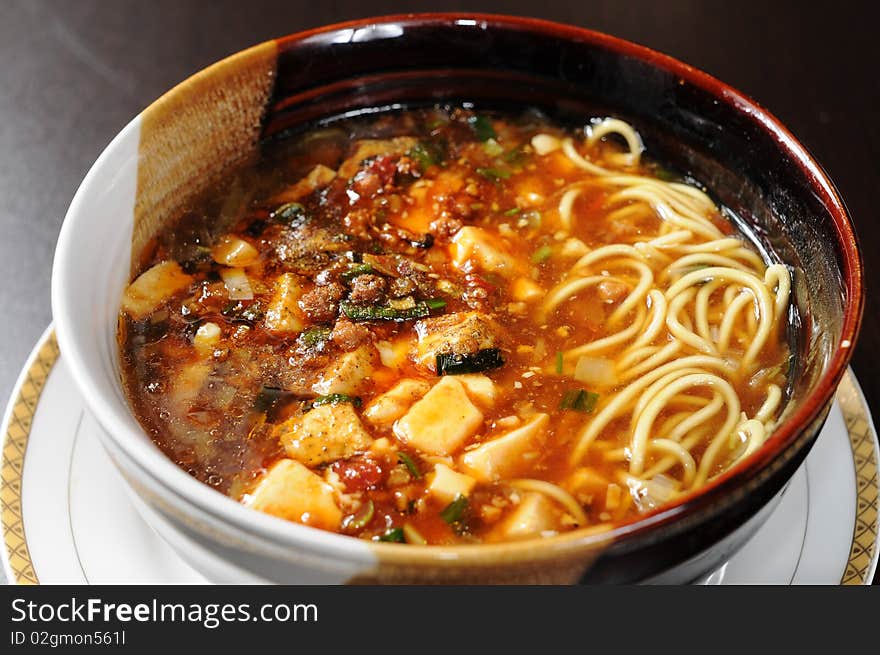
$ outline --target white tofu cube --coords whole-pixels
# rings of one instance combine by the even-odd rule
[[[459,375],[455,377],[464,387],[470,398],[485,408],[490,408],[494,406],[497,395],[497,388],[495,384],[491,379],[483,374],[469,374]]]
[[[353,351],[345,353],[339,357],[333,362],[320,374],[318,382],[312,385],[312,390],[316,393],[323,395],[334,394],[342,394],[353,395],[361,389],[373,373],[377,364],[378,354],[374,346],[370,344],[365,344]]]
[[[546,432],[549,421],[549,415],[541,413],[534,416],[521,426],[500,437],[494,438],[467,452],[461,458],[462,469],[480,481],[490,482],[519,476],[531,469],[539,457],[547,436]]]
[[[459,312],[421,320],[415,324],[418,341],[416,348],[415,357],[418,362],[432,371],[436,371],[436,354],[473,354],[481,350],[501,346],[503,329],[494,319],[480,312]]]
[[[303,292],[300,279],[292,273],[284,273],[277,278],[274,284],[273,295],[265,313],[264,324],[267,329],[273,332],[284,333],[293,333],[300,332],[304,326],[297,303]]]
[[[489,541],[502,541],[522,539],[537,536],[544,532],[558,530],[559,526],[558,520],[559,512],[550,500],[542,494],[534,492],[529,492],[522,495],[520,503],[496,526],[492,529],[489,535]]]
[[[499,236],[482,228],[471,226],[463,226],[453,237],[450,249],[453,262],[459,269],[466,269],[469,262],[475,264],[484,271],[491,272],[506,277],[511,277],[517,274],[521,268],[518,264],[517,260],[499,246],[502,242]]]
[[[390,426],[398,419],[406,413],[410,406],[425,395],[430,388],[428,381],[413,379],[404,379],[388,391],[373,399],[363,412],[363,417],[373,425],[385,427]]]
[[[514,299],[518,301],[529,302],[538,300],[544,297],[546,294],[545,290],[531,280],[525,277],[519,277],[511,284],[511,294]]]
[[[184,272],[176,261],[168,260],[155,265],[136,278],[124,291],[121,305],[123,310],[134,319],[138,320],[145,317],[167,300],[179,292],[187,288],[192,282],[192,277]]]
[[[336,171],[319,163],[304,177],[272,198],[272,203],[277,204],[299,201],[315,191],[328,185],[336,176]]]
[[[415,403],[405,415],[395,423],[393,431],[398,440],[431,455],[448,455],[459,449],[465,441],[478,431],[483,421],[483,414],[471,401],[462,384],[453,377],[443,377],[422,399]]]
[[[263,477],[250,495],[245,498],[245,504],[260,511],[288,520],[328,530],[337,530],[343,515],[336,503],[333,487],[328,484],[320,477],[298,462],[288,459],[283,459],[274,464]]]
[[[451,503],[458,495],[468,496],[477,482],[473,477],[459,473],[442,463],[436,463],[433,473],[429,475],[430,479],[427,489],[429,494],[440,502],[446,504]]]
[[[371,447],[373,440],[363,427],[355,411],[349,403],[338,403],[321,405],[301,415],[296,415],[275,427],[274,433],[280,440],[288,456],[311,467],[350,457]]]

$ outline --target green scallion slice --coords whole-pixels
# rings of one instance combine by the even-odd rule
[[[471,116],[467,121],[477,137],[480,141],[486,141],[490,139],[495,139],[497,135],[489,118],[481,115]]]
[[[370,264],[364,263],[359,264],[355,264],[351,266],[340,276],[343,281],[348,282],[354,278],[361,275],[374,273],[374,269]]]
[[[418,467],[414,461],[410,456],[403,452],[398,452],[398,458],[400,462],[404,464],[414,479],[421,479],[422,475]]]
[[[316,397],[311,404],[312,407],[316,407],[327,404],[349,403],[358,408],[363,403],[360,397],[339,393],[334,393]]]
[[[378,537],[378,541],[387,542],[404,543],[405,539],[403,529],[399,527],[395,528],[391,528],[383,534]]]
[[[441,353],[436,355],[436,369],[438,375],[455,375],[480,372],[500,367],[505,363],[499,348],[489,348],[473,353],[456,354],[452,353]]]
[[[368,525],[374,516],[375,510],[374,504],[372,500],[368,499],[359,509],[355,514],[351,516],[349,520],[344,523],[344,528],[348,530],[358,530],[362,529]]]
[[[508,179],[511,175],[510,171],[503,169],[489,167],[481,168],[475,168],[476,173],[489,180],[496,182],[503,179]]]
[[[560,410],[571,410],[583,413],[591,413],[595,408],[599,398],[599,394],[581,389],[574,390],[569,390],[564,393],[559,406]]]
[[[468,500],[466,496],[460,494],[455,497],[456,498],[440,512],[440,516],[444,522],[450,525],[456,524],[461,520],[468,505]]]
[[[538,264],[542,263],[546,261],[552,256],[553,252],[552,247],[548,245],[546,245],[537,249],[532,255],[531,260],[533,263]]]

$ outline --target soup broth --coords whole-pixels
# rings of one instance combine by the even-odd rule
[[[666,504],[697,488],[761,446],[781,409],[789,359],[786,335],[790,281],[786,267],[764,261],[703,191],[643,157],[641,138],[628,124],[616,119],[593,120],[577,130],[561,126],[538,114],[479,113],[459,107],[433,107],[337,121],[265,146],[259,161],[235,173],[161,232],[143,255],[142,270],[124,293],[120,318],[120,346],[124,381],[134,413],[159,447],[190,475],[250,506],[278,517],[366,539],[421,544],[481,543],[545,536],[579,528],[603,530]]]

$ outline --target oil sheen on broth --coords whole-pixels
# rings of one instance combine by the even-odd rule
[[[119,329],[124,381],[134,412],[160,448],[192,476],[256,509],[300,523],[367,539],[418,544],[482,543],[545,536],[580,528],[600,531],[635,518],[692,491],[763,444],[780,412],[789,359],[786,341],[790,280],[786,267],[764,262],[703,191],[642,158],[642,141],[629,125],[617,119],[594,119],[578,130],[564,129],[537,114],[482,114],[454,107],[433,107],[336,122],[268,145],[260,161],[236,173],[160,233],[143,255],[141,271],[123,295]]]

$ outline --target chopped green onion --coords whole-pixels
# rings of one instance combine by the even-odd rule
[[[531,257],[531,261],[536,264],[542,263],[548,260],[552,256],[553,252],[552,247],[548,245],[546,245],[537,249]]]
[[[356,396],[350,396],[346,394],[338,393],[334,393],[316,397],[311,404],[312,407],[328,404],[349,403],[358,408],[362,403],[361,398]]]
[[[504,155],[503,159],[508,163],[514,166],[518,166],[522,164],[526,158],[526,154],[520,146],[509,151]]]
[[[493,138],[489,138],[484,142],[483,147],[484,152],[491,157],[496,157],[504,152],[503,147]]]
[[[395,321],[399,322],[414,319],[429,317],[432,309],[428,301],[417,301],[411,307],[402,308],[358,305],[344,300],[340,305],[342,312],[349,318],[355,321]],[[434,300],[435,309],[441,308]]]
[[[421,479],[422,475],[413,459],[410,456],[403,452],[398,452],[398,458],[400,462],[404,464],[414,479]]]
[[[328,340],[332,331],[331,328],[322,326],[313,326],[302,332],[301,336],[303,341],[307,346],[314,347]]]
[[[505,169],[491,168],[476,168],[476,173],[489,180],[496,182],[502,179],[507,179],[511,176],[511,172]]]
[[[351,265],[348,270],[341,274],[341,279],[346,282],[350,282],[354,278],[361,275],[374,273],[373,267],[367,263],[357,264]]]
[[[392,528],[387,531],[383,534],[378,537],[378,540],[384,542],[389,542],[404,543],[404,533],[402,528],[396,527],[398,528]]]
[[[220,311],[223,316],[233,321],[245,321],[253,323],[259,320],[263,317],[264,313],[260,302],[258,301],[245,305],[240,301],[231,301]]]
[[[466,496],[460,494],[455,497],[456,498],[440,512],[440,516],[445,523],[452,525],[460,521],[468,505],[468,500]]]
[[[475,353],[465,353],[461,354],[449,353],[440,353],[436,355],[436,367],[438,375],[456,375],[480,372],[500,367],[505,363],[500,349],[496,348],[482,349]]]
[[[374,504],[369,498],[366,503],[362,504],[358,511],[350,517],[343,523],[343,528],[349,530],[358,530],[362,529],[368,525],[374,516]]]
[[[476,115],[468,118],[467,122],[473,130],[477,138],[481,141],[485,141],[498,137],[489,118],[481,115]]]
[[[415,527],[408,523],[405,523],[402,528],[406,543],[417,545],[427,545],[427,541]]]
[[[281,397],[285,393],[284,389],[277,387],[263,386],[257,396],[254,402],[254,408],[259,412],[267,412]]]
[[[560,410],[571,410],[583,413],[591,413],[595,408],[599,398],[599,394],[580,389],[566,391],[563,396],[559,406]]]
[[[503,213],[504,216],[514,216],[518,215],[521,211],[522,210],[518,207],[514,207],[504,212]]]
[[[563,373],[563,352],[559,350],[556,354],[556,361],[555,365],[556,373],[560,375]]]
[[[273,220],[286,223],[291,223],[293,220],[298,219],[305,218],[306,214],[304,207],[300,203],[294,202],[290,202],[281,205],[269,214],[269,217]]]
[[[444,309],[447,305],[447,301],[441,298],[429,298],[424,301],[427,306],[432,310]]]
[[[437,148],[430,144],[419,142],[411,148],[407,154],[417,162],[422,172],[427,171],[430,167],[439,163],[440,159]]]

